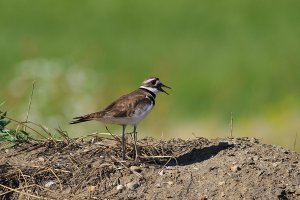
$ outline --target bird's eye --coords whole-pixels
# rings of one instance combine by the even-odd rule
[[[155,80],[151,81],[152,84],[155,85],[156,81],[157,80]]]

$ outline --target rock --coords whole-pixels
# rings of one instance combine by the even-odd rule
[[[168,166],[167,165],[166,170],[175,170],[177,168],[174,166]]]
[[[242,169],[241,168],[241,167],[237,165],[235,165],[231,167],[230,170],[234,172],[236,172]]]
[[[57,183],[55,183],[55,182],[51,180],[52,181],[47,182],[45,185],[46,188],[48,188]]]
[[[255,138],[250,138],[250,142],[253,143],[254,143],[258,144],[259,142],[259,140]]]
[[[274,162],[276,163],[272,163],[273,168],[274,167],[277,167],[281,162]]]
[[[130,170],[135,171],[139,173],[143,170],[139,167],[137,166],[132,166],[131,165]]]
[[[217,168],[216,166],[213,166],[209,168],[209,171],[211,171]]]
[[[71,191],[71,187],[69,185],[67,188],[62,191],[65,193],[70,193]]]
[[[291,187],[290,187],[286,190],[290,193],[295,193],[296,191],[296,189]]]
[[[223,197],[225,196],[225,193],[223,192],[221,192],[220,196]]]
[[[167,184],[169,185],[173,185],[174,182],[172,181],[168,181]]]
[[[164,174],[164,170],[161,170],[159,173],[160,176],[163,176]]]
[[[225,181],[222,181],[217,184],[220,186],[221,186],[225,184]]]
[[[120,181],[118,177],[117,179],[114,180],[112,184],[113,186],[117,186],[120,185]]]
[[[199,195],[197,199],[200,200],[208,200],[208,199],[207,195],[200,195],[200,197]]]
[[[161,187],[161,183],[159,183],[155,184],[156,189],[157,188],[160,188]]]
[[[253,159],[255,161],[256,161],[260,158],[258,156],[254,156]]]
[[[96,186],[89,186],[88,189],[89,194],[90,193],[94,193],[96,189]]]
[[[45,162],[45,159],[42,157],[38,157],[38,160],[42,162]]]
[[[286,187],[286,185],[282,183],[277,185],[279,186],[278,187],[282,189],[285,189]]]
[[[127,185],[126,185],[128,189],[133,190],[134,190],[139,187],[139,183],[138,183],[134,181],[132,182],[127,183]]]
[[[119,191],[123,190],[124,186],[120,184],[121,185],[117,185],[116,189],[118,190],[116,191]]]

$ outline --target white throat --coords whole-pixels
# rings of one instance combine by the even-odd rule
[[[139,87],[150,91],[154,93],[155,94],[156,94],[160,91],[158,89],[150,87],[141,86]]]

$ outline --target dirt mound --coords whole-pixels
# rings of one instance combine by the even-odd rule
[[[229,139],[229,138],[210,140],[199,138],[192,140],[173,139],[168,141],[164,141],[148,138],[138,141],[141,159],[135,163],[132,158],[135,152],[131,141],[127,146],[128,161],[121,162],[121,145],[118,139],[110,139],[98,137],[94,137],[86,140],[81,139],[68,141],[32,141],[26,144],[22,144],[12,149],[1,149],[0,154],[0,199],[113,199],[224,199],[300,199],[300,154],[275,146],[262,144],[256,139],[243,138]]]

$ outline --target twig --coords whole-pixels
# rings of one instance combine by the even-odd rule
[[[120,139],[116,137],[116,136],[112,134],[106,125],[105,126],[105,127],[108,132],[113,138],[121,143]]]
[[[63,189],[62,185],[60,180],[53,170],[50,168],[49,169],[56,178],[58,180],[60,187],[61,192]]]
[[[197,136],[196,134],[192,132],[192,135],[197,139],[206,139],[200,136]],[[183,145],[184,148],[186,145]],[[180,146],[182,146],[181,144]]]
[[[42,170],[34,174],[35,175],[40,174],[44,172],[50,171],[56,178],[58,180],[60,187],[61,192],[62,190],[62,185],[60,180],[56,174],[51,168],[46,168],[48,169]]]
[[[4,101],[0,103],[0,107],[5,104],[5,101]]]
[[[232,139],[233,135],[233,114],[231,111],[231,116],[230,129],[230,136]]]
[[[50,192],[54,193],[56,192],[52,190],[41,186],[37,184],[33,184],[27,187],[37,187]]]
[[[26,124],[26,123],[18,121],[9,117],[2,115],[0,116],[4,116],[2,117],[6,118],[14,122],[20,124],[18,125],[26,126],[26,127],[42,137],[46,139],[49,139],[43,135],[36,130],[32,128],[27,125]]]
[[[140,178],[143,178],[143,176],[139,173],[133,170],[132,170],[122,163],[123,162],[119,160],[113,156],[111,156],[111,158],[118,162],[124,167],[129,170],[134,174]]]
[[[55,168],[52,170],[61,172],[66,173],[73,173],[71,171],[60,169],[55,169]],[[33,165],[26,164],[26,166],[26,167],[37,168],[45,168],[43,166]],[[20,167],[24,167],[25,165],[24,165],[10,164],[13,166],[18,167],[22,166]]]
[[[190,181],[188,185],[186,190],[186,194],[188,194],[190,190],[191,185],[193,181],[193,176],[191,171],[190,174]]]
[[[0,186],[11,191],[12,192],[16,192],[22,194],[27,195],[25,192],[19,191],[16,189],[11,188],[4,185],[0,184]],[[37,196],[30,194],[28,194],[28,196],[39,199],[43,199],[45,198]]]
[[[109,135],[109,133],[103,133],[95,132],[87,135],[72,139],[74,142],[75,143],[79,141],[83,141],[85,139],[91,137],[95,137],[93,138],[97,137],[102,139],[103,138],[108,139],[106,140],[111,140],[115,141],[115,139],[113,138],[102,137],[98,135]]]
[[[165,168],[168,163],[172,160],[172,158],[175,160],[176,164],[176,166],[178,166],[178,162],[176,158],[173,156],[150,156],[148,157],[157,158],[169,158],[169,159],[164,165],[162,168]],[[159,172],[160,173],[162,173],[160,172],[164,170],[163,169]]]
[[[43,189],[48,190],[52,192],[54,192],[50,190],[42,187],[36,184],[31,184],[33,185],[29,185],[17,188],[16,190],[19,190],[27,188],[33,187],[36,186],[34,187],[39,187]],[[9,190],[9,191],[1,193],[0,196],[2,196],[13,191]]]
[[[30,98],[27,111],[25,122],[28,122],[29,114],[31,107],[33,95],[35,87],[35,81],[33,81],[32,85],[32,89]],[[24,126],[24,131],[26,131],[26,126]]]
[[[73,166],[74,166],[78,169],[79,169],[78,164],[78,162],[69,155],[68,156],[67,158],[72,162]]]
[[[162,130],[161,135],[161,139],[165,138],[164,137],[164,132]]]
[[[59,124],[57,129],[56,127],[55,130],[66,140],[68,141],[66,142],[70,142],[71,138],[68,136],[67,131],[63,131],[61,127],[60,126]]]
[[[28,186],[27,181],[24,175],[20,169],[17,170],[19,171],[21,175],[24,180],[26,188]],[[27,198],[29,200],[30,199],[28,193],[29,195],[28,190],[26,190]]]
[[[175,158],[172,156],[148,156],[144,155],[145,158]]]
[[[300,129],[298,129],[295,135],[294,143],[293,148],[294,146],[294,152],[296,149],[297,138],[299,130]]]
[[[23,123],[29,123],[34,125],[42,129],[51,139],[51,140],[55,141],[53,138],[52,134],[47,130],[49,128],[41,124],[36,123],[31,121],[28,121]]]

